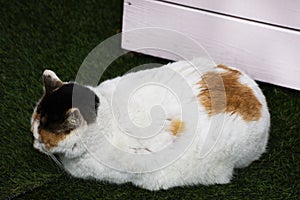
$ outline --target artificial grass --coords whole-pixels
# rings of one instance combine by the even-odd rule
[[[300,123],[300,92],[263,83],[259,83],[265,94],[269,105],[272,118],[272,125],[268,147],[268,151],[260,160],[255,162],[248,168],[236,170],[232,183],[225,185],[181,187],[175,188],[165,191],[151,192],[135,187],[130,184],[119,185],[73,178],[64,172],[49,158],[33,149],[32,145],[33,139],[30,129],[30,117],[35,104],[42,94],[41,74],[45,68],[54,70],[62,80],[74,80],[78,69],[87,54],[99,43],[120,31],[122,18],[122,0],[92,1],[9,1],[0,0],[0,7],[1,14],[0,23],[0,55],[1,59],[0,68],[0,96],[1,100],[0,109],[0,130],[1,134],[0,145],[1,158],[0,163],[0,199],[110,199],[254,199],[297,199],[300,191]],[[115,61],[104,75],[103,80],[123,74],[136,65],[151,62],[167,62],[152,57],[133,54],[122,57]]]

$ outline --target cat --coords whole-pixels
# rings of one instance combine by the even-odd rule
[[[34,148],[45,154],[58,157],[63,167],[67,172],[76,177],[110,182],[120,184],[130,182],[139,187],[154,191],[179,186],[202,184],[205,185],[229,183],[233,176],[234,168],[246,167],[259,158],[266,149],[270,124],[270,116],[265,98],[255,81],[238,69],[221,65],[204,65],[198,58],[191,61],[179,61],[156,68],[129,73],[124,76],[105,81],[96,87],[80,85],[74,82],[62,82],[53,71],[45,70],[43,74],[44,94],[35,107],[31,120],[31,128],[34,138]],[[154,109],[158,104],[163,109]]]

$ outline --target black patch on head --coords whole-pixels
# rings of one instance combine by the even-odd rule
[[[52,130],[56,130],[57,126],[65,122],[67,115],[67,111],[72,108],[78,108],[81,114],[85,121],[89,124],[95,122],[97,114],[97,110],[99,105],[99,99],[93,91],[86,87],[79,85],[75,83],[69,83],[63,85],[58,89],[51,93],[46,93],[37,108],[37,113],[40,114],[40,118],[46,120],[40,120],[40,125],[45,129]]]

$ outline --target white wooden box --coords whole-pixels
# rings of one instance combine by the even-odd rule
[[[153,27],[171,30],[178,32],[194,40],[205,48],[216,63],[220,63],[236,67],[244,71],[257,80],[291,88],[300,90],[300,0],[249,0],[245,1],[235,0],[169,0],[165,1],[159,0],[124,0],[122,48],[168,59],[175,60],[180,59],[180,56],[155,48],[155,44],[166,44],[175,49],[184,49],[184,51],[189,57],[193,57],[197,56],[197,49],[191,44],[179,40],[175,37],[153,32],[146,34],[142,31],[134,31],[129,34],[125,33],[134,30],[141,30],[149,27]],[[154,48],[144,48],[146,44]]]

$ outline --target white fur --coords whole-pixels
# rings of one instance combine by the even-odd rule
[[[45,70],[43,73],[43,76],[48,76],[52,78],[53,80],[57,81],[61,81],[53,71],[49,70]]]
[[[158,68],[133,73],[104,82],[95,88],[91,88],[100,97],[100,104],[96,123],[88,126],[84,125],[69,136],[56,147],[49,150],[50,153],[61,153],[61,161],[68,172],[77,177],[86,178],[92,178],[117,183],[131,182],[135,185],[151,190],[165,189],[176,186],[199,184],[209,185],[218,183],[220,184],[229,183],[232,177],[234,168],[247,166],[253,161],[258,159],[265,150],[268,138],[270,119],[265,99],[261,91],[253,80],[243,74],[239,81],[253,89],[255,95],[262,105],[262,117],[257,121],[246,122],[237,114],[232,115],[225,113],[210,117],[197,98],[201,90],[198,83],[202,74],[209,71],[222,70],[211,66],[198,66],[204,62],[200,60],[193,60],[192,63],[181,61]],[[119,82],[124,81],[133,92],[129,98],[118,98],[127,95],[126,91],[122,90],[116,95],[118,105],[125,105],[129,113],[127,118],[122,112],[114,111],[113,99]],[[132,124],[138,127],[146,127],[153,124],[159,128],[156,134],[146,132],[144,136],[150,136],[146,139],[137,137],[136,133],[132,133],[129,125],[128,118]],[[185,124],[184,131],[177,136],[172,135],[169,129],[172,119],[181,119]],[[150,109],[156,105],[160,106],[164,112],[161,119],[154,119]],[[168,87],[162,87],[158,84],[149,84],[139,88],[142,80],[152,80]],[[185,108],[189,109],[189,105],[197,105],[195,112],[188,112],[184,117]],[[45,150],[38,141],[38,136],[35,132],[35,147],[43,151]],[[175,88],[183,93],[174,95],[171,91]],[[184,93],[186,83],[191,90]],[[173,157],[172,162],[167,162],[168,157]],[[164,149],[168,150],[166,155]]]

